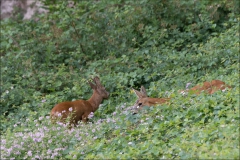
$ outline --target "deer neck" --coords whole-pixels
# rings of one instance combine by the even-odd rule
[[[156,104],[154,105],[159,104],[160,104],[164,103],[170,99],[166,98],[149,98],[149,103],[152,104]]]
[[[89,100],[87,100],[91,105],[94,113],[99,107],[99,106],[101,103],[103,99],[101,95],[100,96],[98,92],[94,90],[92,95]]]

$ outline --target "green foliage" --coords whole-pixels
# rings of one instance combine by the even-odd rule
[[[115,107],[115,112],[108,114],[105,119],[99,119],[96,115],[93,119],[94,123],[82,124],[81,122],[77,128],[69,130],[66,125],[60,123],[52,126],[49,116],[45,117],[40,117],[37,119],[29,118],[22,122],[14,125],[13,133],[8,130],[2,137],[2,150],[1,158],[13,157],[18,158],[64,158],[72,159],[111,158],[132,158],[136,159],[143,158],[159,158],[170,159],[175,158],[179,159],[188,158],[198,158],[202,159],[211,158],[237,159],[239,156],[239,130],[238,126],[239,118],[239,88],[235,88],[230,91],[218,92],[211,96],[203,94],[197,97],[188,96],[183,97],[179,95],[172,99],[170,105],[164,105],[156,107],[146,107],[138,114],[132,115],[131,108],[125,104]]]
[[[4,146],[1,150],[1,159],[14,157],[19,158],[38,158],[42,159],[55,158],[115,158],[159,158],[168,159],[198,158],[205,159],[210,158],[239,159],[239,131],[238,127],[239,117],[239,48],[239,2],[234,0],[200,1],[176,0],[167,1],[145,0],[133,1],[127,0],[75,1],[74,7],[68,7],[68,1],[62,0],[55,1],[47,0],[41,0],[50,13],[43,15],[36,15],[35,20],[22,21],[20,17],[1,21],[1,116],[1,131]],[[99,75],[102,82],[111,95],[95,113],[94,124],[82,125],[71,131],[66,131],[65,127],[58,129],[51,125],[46,117],[55,104],[64,101],[70,101],[78,99],[88,99],[92,93],[87,81],[91,76]],[[196,84],[213,79],[220,79],[232,86],[232,90],[217,93],[211,96],[207,95],[181,97],[177,91],[184,88],[187,83]],[[148,89],[148,95],[152,97],[173,97],[170,104],[157,107],[147,108],[137,115],[132,115],[129,106],[133,104],[136,98],[130,88],[139,89],[142,84]],[[30,136],[34,134],[39,141],[35,145],[34,138]],[[76,133],[81,137],[89,136],[84,139],[76,139]],[[23,140],[19,134],[27,134],[22,145]]]

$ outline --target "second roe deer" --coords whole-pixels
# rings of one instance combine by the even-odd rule
[[[60,117],[60,120],[63,121],[71,115],[72,116],[70,122],[70,124],[76,125],[78,122],[78,121],[82,120],[83,122],[87,122],[88,120],[88,116],[91,112],[95,112],[99,107],[100,103],[104,100],[102,99],[107,99],[109,96],[109,94],[103,86],[101,85],[100,80],[97,76],[92,80],[95,83],[88,81],[89,84],[93,90],[93,93],[89,100],[80,100],[64,102],[58,104],[53,107],[55,108],[52,109],[50,114],[52,119],[59,117]]]
[[[198,95],[202,92],[204,92],[208,94],[212,94],[219,90],[223,91],[227,88],[231,88],[231,86],[224,84],[226,83],[220,80],[213,80],[209,82],[207,81],[205,82],[201,85],[197,85],[189,89],[184,90],[180,91],[182,95],[183,94],[186,94],[187,92],[191,92],[197,95]]]
[[[147,93],[145,88],[143,87],[145,86],[141,86],[141,87],[140,91],[133,89],[133,90],[137,96],[138,98],[133,107],[133,108],[138,109],[136,110],[142,109],[143,106],[148,106],[148,107],[152,106],[156,106],[156,105],[165,103],[169,101],[171,99],[169,98],[152,98],[147,96]]]

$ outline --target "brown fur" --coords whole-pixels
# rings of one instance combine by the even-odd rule
[[[87,122],[88,120],[88,116],[91,112],[95,112],[99,107],[100,103],[104,100],[102,99],[107,99],[109,96],[109,94],[103,86],[102,86],[98,77],[95,77],[93,80],[94,83],[90,82],[91,81],[88,82],[92,89],[93,89],[93,93],[90,99],[86,100],[80,100],[63,102],[56,105],[55,105],[50,114],[52,119],[54,119],[56,118],[61,114],[60,122],[61,121],[65,122],[63,121],[67,119],[72,113],[72,119],[71,117],[70,123],[76,125],[81,119],[83,122]],[[72,108],[72,111],[70,111],[70,108]]]
[[[193,87],[188,90],[183,91],[186,92],[190,92],[188,91],[192,92],[197,95],[201,93],[202,92],[204,92],[208,94],[212,94],[219,90],[223,90],[222,91],[226,89],[227,88],[231,88],[231,86],[224,84],[226,83],[220,80],[213,80],[209,82],[205,82],[201,85],[197,85]]]
[[[141,85],[141,89],[142,90],[138,91],[134,89],[133,89],[135,93],[138,97],[138,98],[135,104],[134,103],[134,108],[137,108],[137,110],[142,109],[143,106],[156,106],[156,105],[165,103],[169,101],[171,99],[169,98],[152,98],[147,96],[146,89],[142,86]]]

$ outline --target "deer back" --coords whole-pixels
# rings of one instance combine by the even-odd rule
[[[219,90],[223,91],[227,88],[231,88],[230,86],[225,84],[226,83],[220,80],[213,80],[211,81],[207,82],[209,81],[207,81],[202,84],[198,85],[196,85],[196,86],[189,89],[189,91],[193,91],[193,93],[197,94],[197,95],[201,93],[202,92],[206,92],[208,94],[212,94]]]

